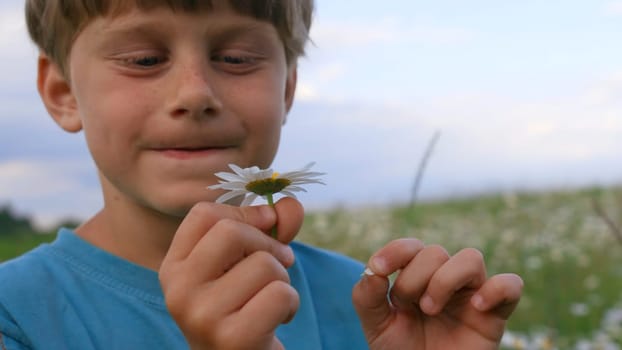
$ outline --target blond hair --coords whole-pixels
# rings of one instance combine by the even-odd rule
[[[93,19],[100,16],[113,16],[121,14],[134,6],[140,9],[146,10],[160,6],[167,6],[175,11],[181,10],[186,11],[209,10],[214,6],[214,0],[27,0],[25,9],[27,25],[30,36],[42,52],[58,65],[63,73],[67,74],[66,65],[73,41],[83,28]],[[227,2],[236,12],[269,22],[276,28],[283,43],[288,64],[295,62],[299,56],[304,55],[304,48],[308,38],[311,24],[314,0],[227,0]]]

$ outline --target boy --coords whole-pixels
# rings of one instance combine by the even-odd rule
[[[362,277],[363,265],[344,257],[292,242],[301,225],[304,211],[298,201],[285,197],[273,206],[240,207],[213,203],[222,192],[203,189],[217,180],[214,174],[230,165],[268,167],[276,153],[281,127],[293,100],[296,83],[296,59],[302,54],[311,22],[312,0],[270,0],[227,1],[27,0],[26,9],[30,34],[40,49],[37,86],[46,109],[59,126],[69,132],[82,131],[99,172],[105,207],[74,231],[62,229],[56,241],[0,266],[0,333],[6,349],[373,349],[497,349],[507,319],[520,299],[522,280],[512,273],[487,277],[481,254],[470,248],[451,256],[440,246],[425,246],[415,238],[393,241],[372,256]],[[401,270],[390,291],[387,276]],[[269,233],[275,225],[279,234],[274,240]]]

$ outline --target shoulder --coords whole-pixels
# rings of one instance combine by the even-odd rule
[[[45,247],[39,247],[17,258],[1,263],[0,264],[0,307],[0,332],[6,337],[24,344],[29,344],[27,337],[23,334],[16,318],[21,315],[33,315],[38,313],[38,309],[42,309],[42,294],[54,289],[48,282],[49,275],[44,256]]]
[[[16,258],[0,263],[0,283],[3,287],[0,291],[0,300],[8,294],[15,293],[19,293],[30,290],[29,288],[41,285],[41,278],[45,278],[47,274],[47,259],[45,258],[47,245],[42,245]]]

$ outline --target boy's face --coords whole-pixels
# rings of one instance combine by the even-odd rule
[[[214,200],[220,193],[204,188],[216,182],[213,173],[227,169],[229,162],[244,167],[254,165],[266,168],[272,161],[278,146],[281,126],[292,101],[295,85],[295,69],[289,69],[286,63],[284,49],[276,30],[271,24],[240,15],[223,7],[210,12],[194,14],[158,9],[147,12],[136,10],[115,18],[99,18],[89,23],[76,39],[69,60],[70,85],[75,106],[75,117],[79,119],[92,155],[100,171],[105,193],[110,198],[123,198],[170,215],[182,215],[195,203],[202,200]]]

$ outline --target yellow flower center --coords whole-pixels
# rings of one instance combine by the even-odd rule
[[[249,182],[244,188],[249,191],[262,196],[279,192],[291,184],[290,180],[286,178],[278,178],[279,174],[278,172],[274,172],[270,178],[261,179]]]

